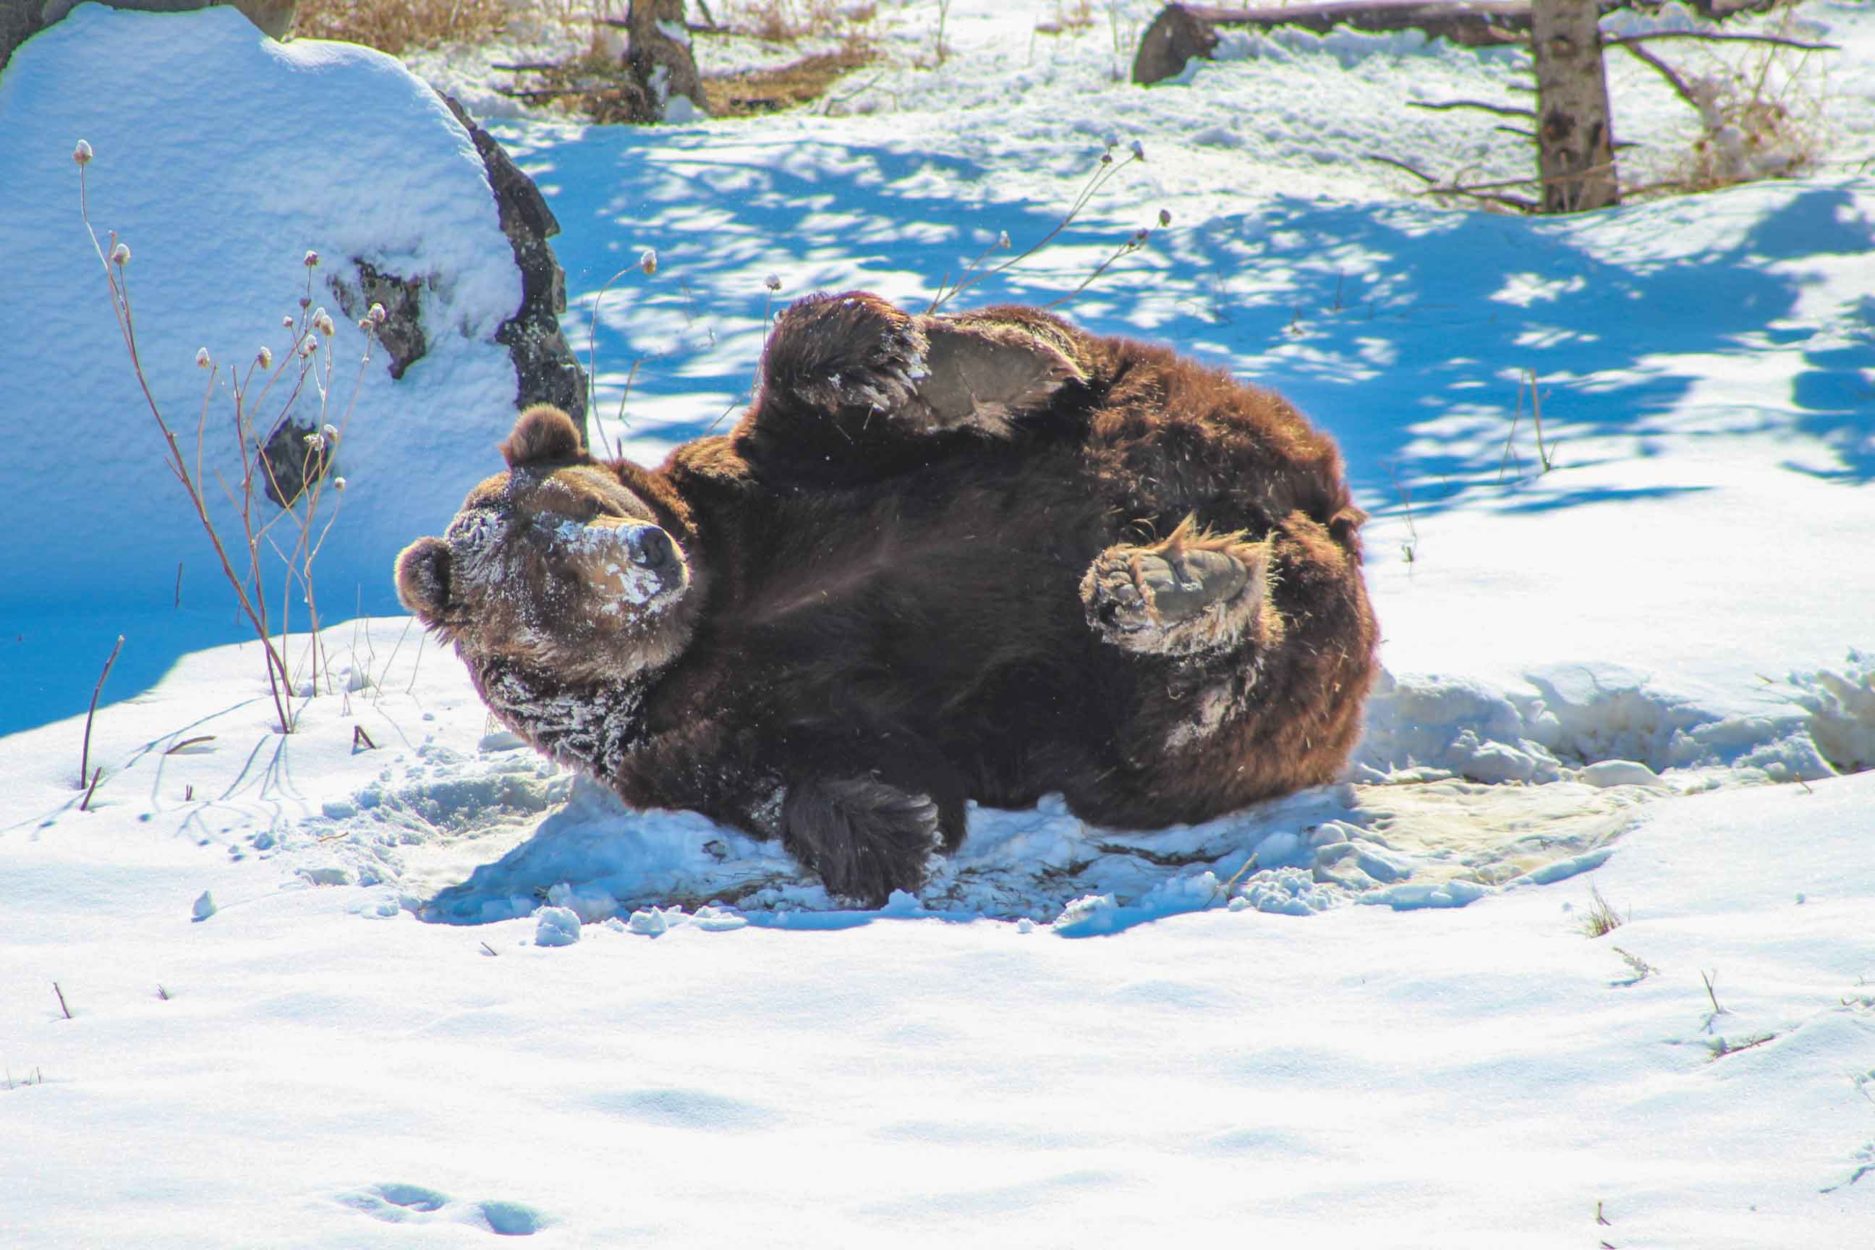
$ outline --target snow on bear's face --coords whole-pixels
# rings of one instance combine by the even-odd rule
[[[565,682],[617,680],[664,664],[680,650],[689,633],[692,572],[685,554],[648,505],[619,481],[617,474],[587,458],[572,420],[556,410],[536,408],[524,413],[503,449],[511,468],[475,487],[443,537],[421,538],[398,556],[396,578],[400,600],[421,622],[451,642],[472,662],[517,661],[551,672]]]

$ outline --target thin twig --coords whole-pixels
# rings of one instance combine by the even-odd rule
[[[94,687],[86,719],[81,756],[80,785],[84,784],[86,777],[90,775],[89,762],[89,747],[96,708],[103,687],[124,643],[125,639],[123,635],[119,635]]]
[[[73,1017],[59,984],[55,981],[53,985],[64,1019],[71,1020]]]
[[[267,625],[264,598],[257,604],[249,595],[244,580],[238,575],[207,508],[198,477],[192,478],[175,434],[162,413],[142,365],[128,285],[122,261],[113,266],[119,240],[115,232],[108,233],[114,247],[109,258],[90,222],[85,164],[79,164],[79,189],[81,218],[107,280],[113,311],[142,396],[163,438],[167,454],[166,465],[182,487],[216,555],[241,610],[253,626],[265,652],[271,692],[282,732],[291,732],[292,722],[287,704],[290,695],[282,689],[286,673],[285,661],[276,651]],[[250,559],[255,555],[250,542]]]
[[[1472,184],[1447,183],[1405,161],[1378,154],[1371,154],[1366,158],[1403,170],[1428,184],[1422,195],[1455,195],[1513,208],[1520,212],[1532,212],[1538,207],[1534,201],[1521,196],[1505,194],[1498,189],[1528,185],[1536,180],[1531,178]]]
[[[1461,99],[1449,101],[1408,101],[1409,107],[1433,110],[1475,109],[1507,117],[1535,120],[1535,110],[1525,107],[1494,104],[1489,102]]]
[[[1056,308],[1066,303],[1082,292],[1120,259],[1144,248],[1150,236],[1151,230],[1143,227],[1125,242],[1096,267],[1082,282],[1069,292],[1043,305],[1044,308]]]
[[[88,811],[90,803],[101,781],[103,769],[100,765],[93,773],[87,788],[79,806],[79,811]]]
[[[986,279],[1000,275],[1045,248],[1073,222],[1097,193],[1120,170],[1143,158],[1137,150],[1122,161],[1115,161],[1110,151],[1102,154],[1101,161],[1066,213],[1047,234],[1023,252],[990,269],[973,272],[968,268],[961,278],[947,290],[942,287],[925,310],[927,315],[935,314],[947,302]],[[987,256],[990,248],[978,257]]]
[[[1702,970],[1701,975],[1714,1010],[1714,1015],[1731,1014],[1717,1002],[1714,984],[1714,974]]]
[[[646,271],[646,260],[642,257],[635,264],[622,268],[610,276],[595,295],[589,311],[587,381],[588,389],[587,406],[589,414],[596,409],[596,323],[604,297],[615,283],[634,268]],[[603,427],[594,422],[602,441],[604,437]],[[634,375],[637,365],[635,361],[632,368]],[[620,452],[615,450],[613,455],[617,456]]]
[[[1807,51],[1840,51],[1840,45],[1807,42],[1780,36],[1757,34],[1690,31],[1662,31],[1603,38],[1603,47],[1624,47],[1639,43],[1673,39],[1687,39],[1710,42],[1746,42],[1789,47]]]
[[[1660,74],[1680,97],[1697,110],[1701,103],[1695,96],[1689,84],[1668,64],[1638,44],[1618,44],[1632,56]]]
[[[1253,851],[1245,862],[1219,889],[1219,895],[1228,898],[1239,883],[1247,877],[1256,867],[1258,863],[1258,855]]]
[[[1533,369],[1526,372],[1531,395],[1532,415],[1537,442],[1540,462],[1545,473],[1553,468],[1552,452],[1554,448],[1554,443],[1549,448],[1545,447],[1542,425],[1541,396],[1536,373]]]

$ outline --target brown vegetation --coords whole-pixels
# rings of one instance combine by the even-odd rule
[[[339,40],[371,46],[396,56],[413,47],[427,47],[446,42],[476,40],[500,31],[510,14],[504,0],[299,0],[295,28],[298,36]]]

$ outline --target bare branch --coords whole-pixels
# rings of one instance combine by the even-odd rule
[[[1809,51],[1840,51],[1840,45],[1807,42],[1780,36],[1758,34],[1691,31],[1662,31],[1658,32],[1606,37],[1602,41],[1604,47],[1626,47],[1647,42],[1674,39],[1688,39],[1709,42],[1748,42],[1788,47]]]
[[[1519,106],[1503,105],[1480,101],[1463,99],[1450,101],[1408,101],[1409,107],[1433,110],[1475,109],[1507,117],[1535,120],[1536,115],[1533,109]]]
[[[1681,98],[1696,109],[1701,105],[1693,93],[1689,85],[1671,66],[1638,44],[1632,43],[1616,44],[1661,75]]]

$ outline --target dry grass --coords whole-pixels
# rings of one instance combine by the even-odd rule
[[[805,104],[821,97],[836,78],[873,61],[875,54],[870,45],[852,41],[833,52],[811,55],[780,67],[752,70],[735,75],[703,78],[707,112],[716,117],[748,116],[777,111]]]
[[[876,5],[867,0],[856,3],[842,3],[838,0],[742,0],[738,4],[721,0],[713,11],[724,29],[772,43],[793,43],[802,39],[839,36],[870,23],[876,15]]]
[[[1040,34],[1056,35],[1068,32],[1078,32],[1092,27],[1095,17],[1093,0],[1054,0],[1051,16],[1038,20],[1034,28]]]
[[[340,40],[367,45],[394,55],[411,48],[484,38],[502,29],[510,14],[504,0],[300,0],[294,29],[299,36]]]
[[[1599,892],[1598,888],[1591,886],[1591,904],[1582,922],[1582,929],[1590,939],[1602,937],[1625,924],[1626,918],[1618,913]]]

